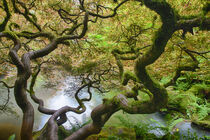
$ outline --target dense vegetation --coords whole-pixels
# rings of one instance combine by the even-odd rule
[[[86,110],[84,103],[90,101],[92,97],[91,89],[95,89],[107,96],[103,100],[103,104],[97,106],[92,110],[91,117],[92,121],[77,130],[70,132],[65,135],[65,140],[79,140],[84,139],[94,134],[98,134],[106,123],[114,113],[120,110],[130,114],[150,114],[159,111],[166,112],[171,115],[170,117],[178,122],[180,117],[191,120],[196,124],[209,129],[210,128],[209,117],[210,110],[209,97],[210,72],[209,69],[209,41],[210,19],[209,15],[210,3],[206,0],[109,0],[105,1],[99,0],[52,0],[48,1],[38,0],[2,0],[0,3],[0,66],[0,74],[13,71],[12,68],[16,68],[16,78],[14,86],[8,85],[4,80],[0,81],[9,90],[13,87],[16,102],[23,112],[22,125],[20,134],[22,140],[31,140],[34,138],[55,140],[60,139],[61,132],[64,128],[60,126],[67,121],[66,112],[74,112],[80,114],[84,113]],[[76,92],[72,94],[78,102],[79,106],[75,108],[69,106],[65,106],[57,110],[45,108],[43,100],[37,97],[33,89],[40,71],[49,78],[56,80],[55,76],[48,69],[58,69],[54,66],[59,66],[73,75],[79,75],[82,80],[82,86],[78,88]],[[28,98],[30,98],[39,105],[38,110],[42,113],[51,115],[43,130],[38,133],[33,133],[34,117],[34,108]],[[130,123],[129,127],[135,128],[136,135],[139,134],[139,138],[150,137],[138,131],[141,124],[133,126]],[[87,88],[90,97],[86,98],[80,99],[78,95],[83,88]],[[162,139],[175,139],[176,137],[168,136],[174,125],[172,122],[169,128],[163,128],[169,133]],[[1,106],[1,110],[5,110],[8,100],[6,104]],[[121,121],[127,122],[121,118]]]

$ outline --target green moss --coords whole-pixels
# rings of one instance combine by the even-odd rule
[[[128,81],[130,80],[137,81],[137,78],[135,74],[129,71],[127,71],[123,73],[122,82],[123,85],[127,85]]]
[[[114,89],[112,90],[111,90],[108,92],[104,94],[104,99],[111,99],[115,96],[122,92],[123,91],[121,91],[118,89]]]
[[[196,84],[191,87],[187,92],[191,93],[201,98],[205,98],[205,97],[210,95],[208,95],[210,92],[210,86],[207,84],[203,83],[201,84]]]
[[[133,128],[120,127],[112,126],[107,126],[109,127],[104,127],[100,133],[96,135],[89,136],[87,139],[88,140],[104,140],[102,139],[111,140],[116,140],[114,139],[123,140],[135,140],[136,138],[135,132]]]
[[[3,3],[4,9],[7,15],[6,16],[2,23],[0,25],[0,32],[4,31],[9,20],[10,20],[11,14],[9,10],[8,3],[6,0],[3,0]]]
[[[36,140],[43,134],[44,134],[47,126],[46,123],[43,128],[41,130],[33,132],[33,139]]]
[[[170,109],[174,109],[177,111],[181,112],[187,116],[185,117],[191,118],[189,119],[203,121],[206,116],[210,113],[209,105],[210,105],[205,99],[200,97],[200,92],[201,92],[205,89],[209,89],[209,87],[201,84],[196,84],[198,85],[193,85],[188,91],[184,92],[183,91],[169,92],[169,101],[168,108]]]
[[[110,99],[104,98],[103,100],[103,104],[108,105],[113,103],[117,104],[117,101],[112,98]]]
[[[33,133],[33,139],[36,140],[38,139],[45,140],[47,139],[46,132],[47,125],[45,123],[45,125],[41,130],[34,132]],[[59,125],[58,134],[58,138],[59,140],[63,140],[70,135],[70,131],[69,133],[62,125],[60,127]]]
[[[10,30],[6,30],[2,32],[6,34],[7,34],[10,38],[14,40],[18,39],[18,37],[15,32],[9,31]]]
[[[70,135],[70,131],[69,133],[62,125],[60,126],[59,127],[58,132],[58,136],[59,140],[63,140]]]
[[[203,120],[201,121],[197,120],[193,120],[192,122],[197,125],[207,130],[210,130],[210,116],[208,116]]]

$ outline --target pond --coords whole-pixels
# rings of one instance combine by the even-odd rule
[[[59,79],[63,82],[58,82],[58,84],[56,85],[49,85],[48,81],[47,83],[44,77],[40,76],[37,80],[37,82],[35,88],[36,96],[44,101],[45,107],[51,109],[58,109],[62,107],[67,105],[72,107],[76,107],[79,105],[78,104],[74,97],[74,93],[75,93],[80,82],[79,78],[78,77],[68,76],[63,79],[63,78]],[[11,136],[14,132],[17,136],[20,130],[22,116],[22,112],[19,107],[16,106],[15,100],[12,89],[10,92],[10,100],[8,108],[6,111],[1,113],[0,120],[0,140],[7,139],[10,134]],[[64,125],[65,128],[70,129],[72,128],[72,125],[85,123],[86,122],[90,119],[90,114],[92,109],[96,106],[102,103],[102,99],[98,93],[92,92],[93,94],[91,101],[92,102],[87,102],[85,103],[86,109],[85,113],[81,114],[76,114],[71,112],[67,113],[68,119],[68,120]],[[37,110],[38,106],[37,104],[33,103],[29,96],[29,99],[33,105],[35,109],[35,116],[34,131],[40,130],[44,125],[46,123],[50,116],[41,113]],[[1,105],[4,104],[7,99],[7,90],[1,83],[0,85]],[[1,75],[0,80],[5,78],[7,83],[11,84],[12,85],[15,80],[15,76],[9,77],[4,76],[6,75]],[[87,89],[85,89],[80,91],[79,96],[80,98],[84,98],[88,96]]]
[[[76,93],[77,88],[81,81],[80,81],[78,77],[68,76],[67,76],[62,85],[63,86],[60,86],[59,90],[55,91],[52,95],[46,96],[44,100],[45,101],[45,105],[47,108],[54,109],[58,109],[66,105],[73,107],[77,107],[79,105],[74,97],[75,91]],[[100,95],[94,92],[91,93],[93,93],[92,98],[90,102],[85,102],[86,109],[85,113],[81,114],[77,114],[72,112],[67,113],[68,119],[68,120],[64,125],[65,128],[69,129],[73,126],[70,125],[79,124],[77,123],[81,124],[87,122],[90,115],[92,109],[96,106],[102,103],[102,101]],[[36,122],[38,130],[42,128],[49,118],[51,116],[47,115],[40,115],[38,121]],[[79,96],[81,98],[86,98],[90,95],[87,93],[87,89],[84,89],[80,91]]]

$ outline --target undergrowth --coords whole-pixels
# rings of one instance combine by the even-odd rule
[[[204,136],[200,138],[198,137],[196,133],[191,133],[188,129],[187,135],[181,134],[178,132],[181,131],[177,128],[176,127],[177,124],[183,122],[184,120],[185,119],[181,118],[172,119],[168,121],[166,126],[162,124],[156,120],[153,119],[149,120],[153,123],[140,122],[136,123],[129,120],[129,118],[126,118],[121,116],[117,116],[117,117],[120,121],[121,125],[130,128],[134,128],[136,135],[137,140],[177,140],[183,139],[186,140],[208,140],[209,138],[208,136]],[[158,136],[157,133],[161,134],[162,134],[162,136]],[[156,133],[154,133],[155,131]],[[164,133],[161,133],[162,132]]]

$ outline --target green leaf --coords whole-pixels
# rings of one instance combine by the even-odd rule
[[[11,135],[8,139],[9,140],[15,140],[15,134]]]
[[[179,123],[184,121],[184,119],[183,118],[179,118],[179,119],[174,120],[170,123],[168,127],[170,133],[172,131],[175,126]]]
[[[173,78],[170,76],[166,76],[168,77],[162,77],[162,80],[161,78],[160,83],[165,84],[171,80],[169,79]]]
[[[99,35],[99,34],[94,37],[100,39],[102,38],[102,35]]]
[[[151,23],[147,23],[145,27],[146,28],[151,28],[153,24]]]

